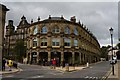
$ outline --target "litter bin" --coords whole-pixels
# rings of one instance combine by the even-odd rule
[[[69,64],[67,63],[66,62],[65,67],[66,71],[69,71]]]

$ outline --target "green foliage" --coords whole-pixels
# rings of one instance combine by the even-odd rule
[[[117,45],[120,50],[120,43],[117,44]]]
[[[18,40],[15,45],[14,50],[14,52],[16,55],[17,60],[21,62],[23,58],[24,56],[25,58],[27,48],[26,47],[25,45],[24,47],[24,41],[22,40]]]
[[[107,60],[108,54],[108,49],[112,46],[109,45],[107,46],[102,46],[101,51],[101,58],[106,58]]]

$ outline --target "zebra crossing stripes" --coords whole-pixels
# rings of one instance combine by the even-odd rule
[[[95,77],[87,76],[83,78],[86,78],[84,79],[91,80],[100,80],[106,77]]]

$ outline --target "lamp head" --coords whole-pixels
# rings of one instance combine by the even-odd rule
[[[112,33],[113,35],[113,28],[112,27],[109,29],[111,35]]]

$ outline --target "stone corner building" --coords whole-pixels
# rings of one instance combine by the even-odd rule
[[[44,59],[46,63],[49,64],[50,60],[55,58],[56,60],[57,58],[62,65],[63,61],[66,63],[69,63],[69,65],[77,64],[77,65],[81,64],[85,64],[87,62],[91,63],[99,61],[100,57],[100,46],[96,38],[84,25],[79,22],[77,24],[75,16],[71,17],[70,21],[65,19],[64,18],[63,16],[59,17],[53,17],[49,16],[49,18],[44,20],[40,21],[40,18],[38,18],[38,21],[33,23],[33,20],[32,22],[29,26],[27,30],[27,51],[26,55],[27,57],[28,63],[30,63],[34,64],[42,62]]]

